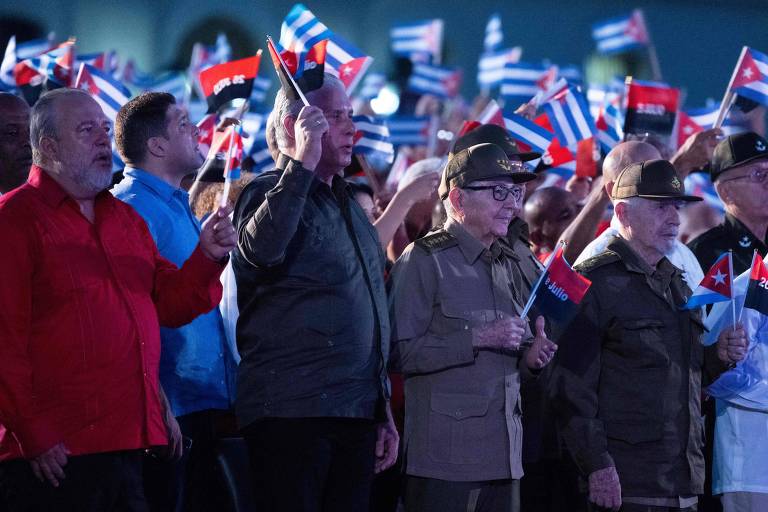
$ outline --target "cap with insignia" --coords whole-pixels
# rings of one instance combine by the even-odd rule
[[[505,152],[498,145],[487,143],[475,145],[451,155],[443,171],[438,191],[441,199],[446,199],[451,188],[462,187],[474,181],[502,179],[506,178],[515,183],[523,183],[535,179],[536,175],[532,172],[525,170],[524,165],[520,162],[509,160]]]
[[[631,164],[624,168],[614,183],[611,195],[611,199],[626,199],[632,197],[638,197],[655,200],[670,199],[685,201],[702,201],[701,197],[685,195],[683,185],[671,163],[665,160],[649,160]]]
[[[541,157],[541,154],[536,152],[521,152],[518,147],[514,139],[511,138],[507,130],[500,126],[492,124],[482,124],[462,135],[458,137],[452,150],[451,155],[457,153],[472,146],[483,143],[488,143],[495,144],[501,148],[510,159],[518,159],[522,161],[530,161]]]
[[[744,132],[727,137],[718,143],[714,150],[710,170],[712,181],[714,181],[724,172],[730,169],[747,163],[751,161],[764,158],[768,158],[768,141],[756,133],[752,132]]]

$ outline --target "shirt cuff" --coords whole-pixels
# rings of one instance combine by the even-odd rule
[[[289,164],[286,167],[279,181],[279,186],[288,191],[300,197],[306,197],[309,193],[312,183],[315,178],[315,173],[304,168],[301,162],[290,158]]]

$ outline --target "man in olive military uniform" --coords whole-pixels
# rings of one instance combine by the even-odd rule
[[[526,298],[515,285],[517,269],[497,241],[506,235],[509,223],[524,194],[524,183],[532,176],[517,162],[511,162],[501,148],[492,144],[479,144],[453,154],[446,166],[439,190],[449,215],[445,227],[411,244],[395,264],[392,274],[393,363],[404,375],[406,408],[404,443],[406,467],[406,509],[412,511],[519,511],[518,480],[522,475],[520,456],[522,433],[520,421],[519,390],[520,377],[543,368],[551,360],[557,346],[544,336],[544,319],[537,319],[535,338],[531,334],[527,322],[519,316]]]
[[[717,192],[725,207],[725,218],[723,223],[704,233],[689,243],[690,247],[704,270],[708,270],[721,254],[731,249],[733,253],[733,270],[738,275],[750,267],[754,250],[764,255],[768,249],[768,141],[754,132],[747,132],[730,136],[721,141],[715,148],[711,165],[711,177]]]
[[[588,477],[590,501],[598,506],[626,511],[696,510],[697,495],[704,492],[703,430],[700,408],[701,379],[704,351],[699,339],[703,331],[699,310],[680,310],[691,293],[679,270],[665,258],[675,241],[679,226],[678,209],[687,202],[701,199],[684,195],[682,184],[671,164],[661,159],[627,165],[615,182],[611,194],[620,231],[603,252],[575,267],[592,282],[579,313],[560,338],[561,347],[554,373],[552,390],[564,441],[583,474]],[[725,369],[714,357],[712,374]]]

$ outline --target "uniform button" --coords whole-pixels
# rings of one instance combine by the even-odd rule
[[[455,415],[457,417],[461,417],[462,415],[462,411],[460,410],[456,410]]]
[[[468,324],[465,324],[464,326],[464,330],[468,330],[469,328]]]
[[[327,342],[328,346],[332,347],[333,345],[334,347],[334,343],[333,340],[328,340]]]
[[[323,399],[327,399],[327,394],[325,393],[321,393],[320,398]]]

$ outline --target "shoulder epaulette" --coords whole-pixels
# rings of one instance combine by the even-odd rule
[[[575,270],[581,273],[589,272],[606,265],[621,260],[620,256],[615,252],[608,250],[585,260],[574,267]]]
[[[441,230],[430,234],[429,234],[419,239],[414,242],[417,246],[424,250],[428,253],[432,253],[438,251],[457,245],[458,241],[453,235],[445,231]]]

